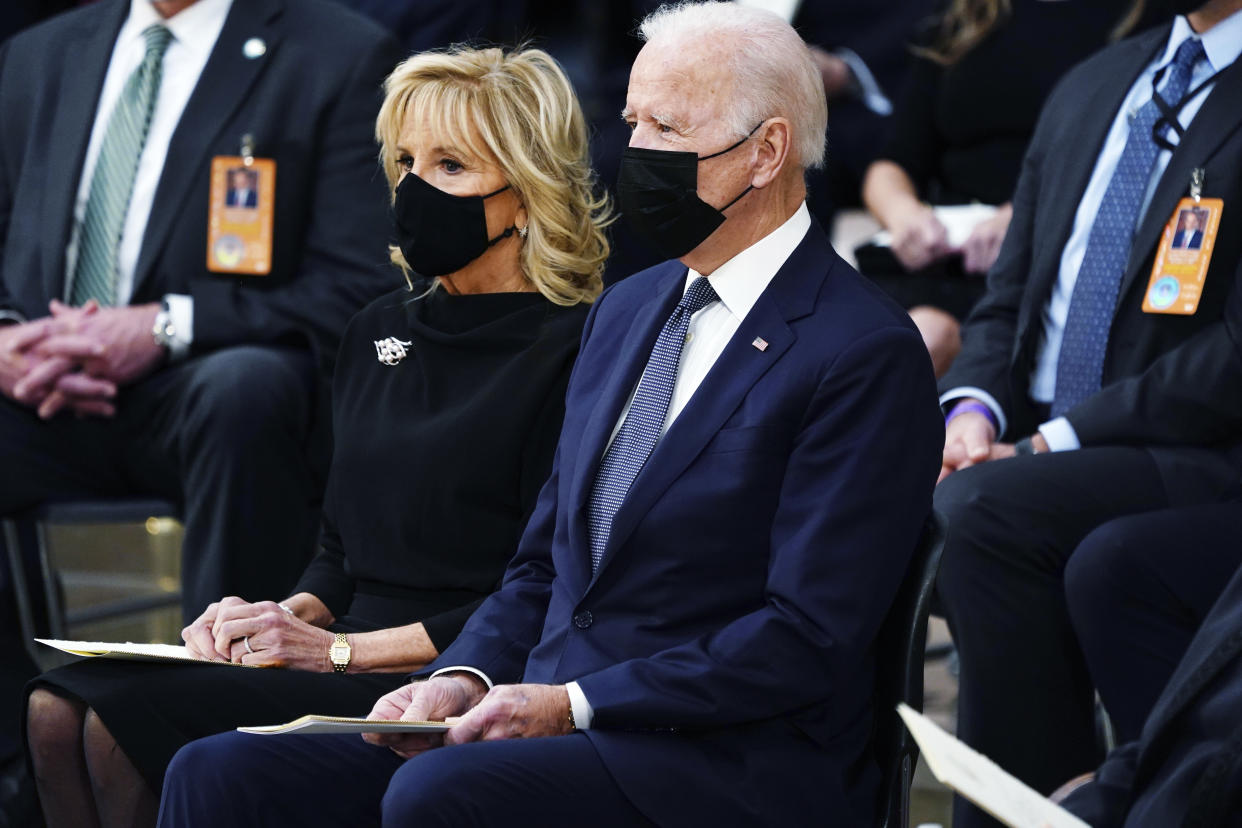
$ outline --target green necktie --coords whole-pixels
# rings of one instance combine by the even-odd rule
[[[116,305],[117,255],[136,174],[154,110],[162,75],[162,60],[172,36],[166,27],[155,23],[142,32],[146,47],[143,61],[128,79],[110,117],[94,171],[79,239],[78,256],[70,300],[72,305],[79,306],[92,298],[106,306]]]

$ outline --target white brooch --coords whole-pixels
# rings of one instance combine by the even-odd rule
[[[376,348],[378,361],[389,366],[395,366],[408,355],[406,348],[412,344],[410,341],[402,341],[394,337],[373,341]]]

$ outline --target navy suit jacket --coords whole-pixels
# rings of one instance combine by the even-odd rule
[[[682,295],[687,268],[674,260],[644,271],[611,287],[592,310],[567,394],[565,420],[553,469],[501,588],[474,614],[455,643],[430,668],[470,664],[498,682],[579,683],[595,712],[589,736],[610,772],[637,807],[660,825],[868,824],[874,816],[877,774],[868,754],[874,667],[873,641],[905,570],[929,507],[944,436],[926,347],[904,312],[836,256],[815,224],[758,300],[689,402],[656,447],[616,515],[598,574],[591,573],[585,505],[607,440],[648,359],[658,332]]]
[[[1206,618],[1145,723],[1139,740],[1117,748],[1097,771],[1095,781],[1069,795],[1063,806],[1097,828],[1143,828],[1147,826],[1184,826],[1188,828],[1221,828],[1239,825],[1239,806],[1242,802],[1242,616],[1242,570],[1238,570]]]
[[[349,317],[371,299],[396,286],[399,278],[387,263],[387,185],[375,161],[374,119],[379,107],[382,80],[401,56],[396,43],[371,22],[326,0],[238,0],[234,4],[170,141],[135,270],[132,304],[156,301],[169,292],[193,296],[195,353],[243,343],[276,343],[313,348],[327,368]],[[72,229],[74,204],[99,96],[118,31],[129,12],[129,0],[104,0],[52,19],[0,45],[0,308],[19,312],[29,319],[46,316],[50,298],[65,298],[65,251]],[[272,270],[267,276],[235,276],[206,270],[211,157],[238,155],[243,134],[253,135],[255,154],[277,162]],[[260,57],[247,58],[242,44],[259,37],[267,48]]]

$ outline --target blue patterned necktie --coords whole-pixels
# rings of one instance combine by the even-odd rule
[[[162,77],[162,60],[172,36],[165,26],[154,24],[144,30],[145,52],[142,62],[127,80],[110,117],[92,177],[85,213],[80,233],[78,255],[70,300],[77,307],[92,298],[106,306],[116,305],[117,256],[138,166],[146,140]]]
[[[658,336],[626,416],[612,443],[602,459],[588,503],[588,520],[593,574],[598,568],[610,533],[613,518],[659,439],[671,399],[691,317],[698,311],[719,298],[706,277],[698,277],[685,293]]]
[[[1052,416],[1060,416],[1100,389],[1109,332],[1140,211],[1159,151],[1151,131],[1162,113],[1154,98],[1142,107],[1133,119],[1122,155],[1108,185],[1088,238],[1086,251],[1071,298],[1057,368]],[[1175,105],[1186,92],[1194,66],[1205,56],[1201,40],[1190,38],[1179,46],[1169,70],[1169,78],[1159,96]]]

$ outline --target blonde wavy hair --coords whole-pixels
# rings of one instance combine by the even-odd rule
[[[520,256],[523,273],[547,299],[563,307],[594,300],[602,290],[602,271],[610,250],[604,228],[613,218],[607,195],[598,187],[589,161],[586,123],[573,88],[558,63],[545,51],[527,48],[506,52],[499,48],[474,49],[455,47],[446,51],[421,52],[400,63],[385,81],[385,98],[375,125],[382,163],[393,193],[401,176],[396,145],[407,118],[416,117],[454,144],[497,166],[528,212],[528,225]],[[409,274],[409,268],[398,248],[391,248],[392,260]]]

